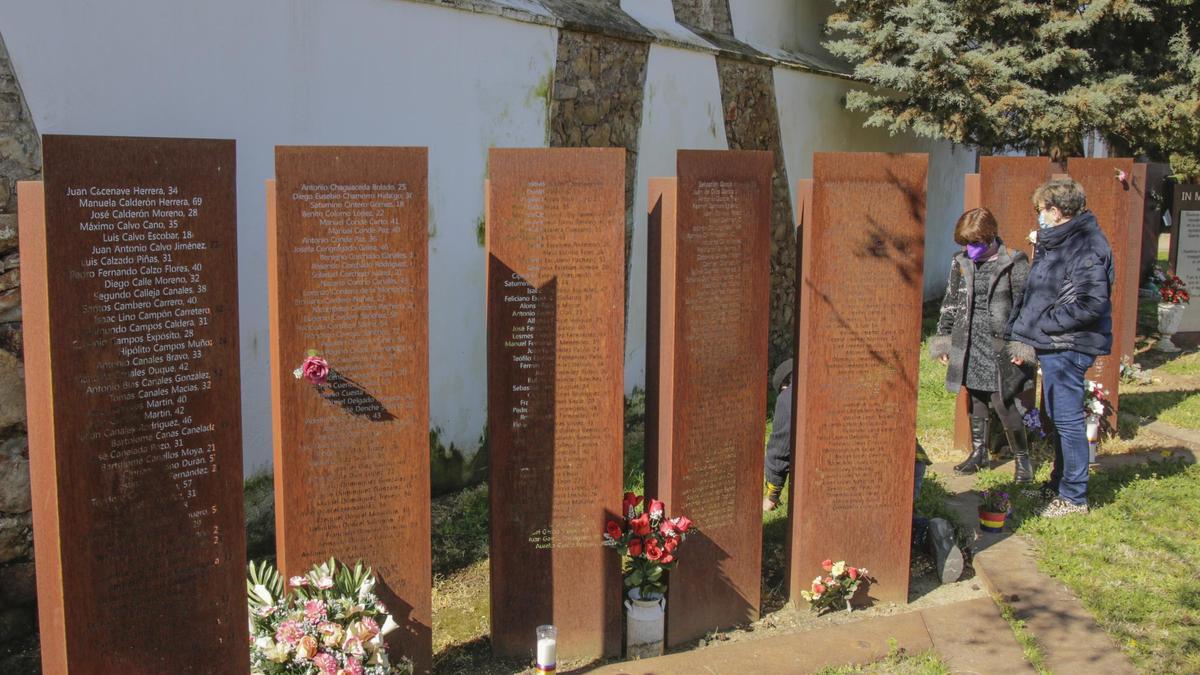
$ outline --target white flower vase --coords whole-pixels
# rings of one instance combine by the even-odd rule
[[[645,600],[641,597],[639,589],[635,587],[629,591],[629,599],[625,601],[626,615],[626,655],[630,658],[649,658],[663,655],[664,645],[665,611],[666,598],[659,594],[654,594]]]
[[[1179,352],[1180,348],[1172,342],[1171,338],[1177,331],[1183,318],[1184,304],[1160,302],[1157,306],[1158,323],[1160,338],[1156,344],[1155,349],[1162,352],[1171,353]]]
[[[1086,427],[1086,435],[1089,447],[1089,463],[1095,463],[1099,441],[1100,415],[1091,414],[1087,416]]]

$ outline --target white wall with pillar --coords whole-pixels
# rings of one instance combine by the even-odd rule
[[[924,292],[926,299],[934,297],[944,288],[951,255],[956,248],[952,238],[953,227],[963,208],[963,174],[975,171],[976,155],[974,150],[946,142],[890,135],[884,130],[862,128],[862,115],[847,112],[844,107],[844,95],[855,85],[845,80],[806,73],[784,68],[775,68],[775,83],[783,148],[794,205],[797,179],[812,178],[812,156],[815,152],[838,151],[863,152],[920,152],[930,154],[927,200],[924,270]]]
[[[275,144],[420,145],[429,146],[431,415],[446,440],[473,453],[485,425],[484,252],[478,241],[488,146],[545,146],[547,111],[543,90],[555,67],[557,29],[497,17],[392,0],[344,0],[316,2],[220,0],[192,3],[133,0],[81,3],[69,0],[0,3],[0,26],[39,133],[233,138],[237,140],[240,318],[244,447],[247,473],[269,469],[272,458],[266,300],[264,181],[273,175]]]
[[[652,45],[649,53],[638,158],[638,176],[634,204],[634,230],[631,252],[629,319],[625,349],[625,382],[627,391],[645,384],[648,251],[647,244],[648,181],[651,177],[676,176],[676,150],[681,149],[728,149],[726,138],[720,89],[714,55],[688,50]]]
[[[403,0],[211,0],[201,3],[125,0],[83,3],[72,0],[0,2],[0,27],[39,133],[233,138],[237,140],[242,394],[245,459],[248,473],[268,469],[271,459],[264,181],[273,175],[273,147],[278,144],[412,145],[429,146],[430,359],[431,415],[444,443],[473,454],[485,426],[486,374],[484,291],[485,256],[480,236],[487,151],[490,146],[546,146],[559,31],[547,9],[533,0],[495,0],[504,15]],[[674,175],[677,148],[727,148],[715,50],[673,20],[670,0],[623,0],[621,6],[660,38],[649,50],[638,148],[625,378],[625,391],[644,385],[646,293],[646,182],[651,176]],[[974,153],[945,144],[894,137],[861,127],[862,117],[843,110],[847,81],[781,66],[774,68],[774,87],[789,183],[811,175],[811,153],[821,150],[929,151],[931,159],[925,289],[928,297],[940,290],[952,245],[948,233],[961,206],[963,173],[974,169]],[[736,37],[767,49],[817,51],[825,4],[764,0],[731,0],[731,17]]]

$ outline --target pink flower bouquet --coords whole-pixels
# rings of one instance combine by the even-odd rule
[[[822,564],[823,573],[813,579],[810,589],[801,591],[802,597],[809,602],[811,608],[816,611],[845,607],[849,610],[851,600],[863,583],[869,584],[872,580],[869,576],[868,570],[847,565],[844,560],[835,562],[827,558]]]
[[[374,592],[375,579],[371,570],[359,563],[352,569],[332,559],[315,567],[306,576],[294,576],[288,582],[286,590],[278,571],[270,563],[250,564],[247,584],[250,619],[250,670],[253,675],[312,674],[323,675],[394,675],[412,672],[412,664],[404,658],[389,658],[383,637],[398,627]]]

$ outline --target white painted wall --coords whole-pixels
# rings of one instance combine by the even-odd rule
[[[0,25],[39,132],[233,138],[238,141],[243,422],[247,471],[266,469],[271,459],[263,182],[273,174],[273,147],[278,144],[426,145],[430,150],[431,414],[445,441],[472,452],[485,425],[484,252],[476,241],[489,146],[545,146],[547,111],[543,95],[555,64],[556,30],[484,15],[395,0],[285,1],[208,0],[204,3],[164,3],[159,0],[110,0],[104,3],[69,0],[0,0]],[[646,181],[651,176],[674,176],[677,148],[726,149],[719,83],[713,54],[656,45],[650,47],[639,152],[625,372],[625,391],[644,384],[646,293]],[[948,235],[962,203],[962,174],[974,169],[974,154],[945,144],[901,139],[861,128],[861,117],[843,110],[844,81],[778,68],[774,74],[784,153],[792,190],[796,179],[811,176],[811,153],[822,150],[882,150],[931,152],[925,289],[928,296],[939,292],[953,244]],[[756,42],[785,39],[787,17],[804,14],[812,3],[733,0],[735,30]],[[667,20],[670,0],[654,0],[638,10],[670,33],[687,32]]]
[[[956,247],[952,239],[953,226],[962,211],[963,197],[963,174],[975,171],[975,154],[973,150],[947,143],[889,135],[886,131],[862,128],[863,115],[844,110],[843,98],[852,84],[840,79],[803,73],[783,68],[775,68],[774,75],[783,150],[794,205],[796,180],[812,177],[812,154],[820,151],[887,152],[924,152],[930,154],[926,224],[924,291],[927,299],[937,296],[944,288],[950,258]]]
[[[641,130],[639,135],[638,172],[634,208],[634,232],[631,249],[629,318],[625,349],[625,392],[645,383],[647,290],[647,214],[649,177],[676,176],[676,150],[681,149],[727,149],[719,83],[714,55],[653,44],[649,50]]]
[[[824,39],[823,29],[826,18],[837,8],[832,0],[729,0],[731,20],[736,38],[768,52],[778,49],[804,52],[815,55],[828,55],[819,43]]]
[[[672,0],[621,0],[620,6],[623,11],[661,39],[693,45],[705,50],[712,51],[712,46],[694,33],[675,21]]]
[[[644,25],[648,23],[661,24],[675,24],[672,0],[620,0],[621,10],[634,17]]]
[[[193,3],[134,0],[83,2],[76,0],[0,1],[0,26],[39,133],[53,133],[232,138],[237,140],[243,422],[247,473],[266,468],[271,461],[269,372],[266,307],[264,181],[273,175],[275,144],[428,145],[430,162],[431,414],[447,440],[472,451],[485,425],[484,252],[476,242],[488,146],[545,146],[547,110],[538,92],[554,70],[557,34],[555,29],[420,4],[385,0],[294,1],[290,0],[207,0]]]
[[[811,4],[804,0],[729,0],[730,15],[735,37],[747,43],[773,48],[796,49],[799,45],[799,36],[808,28],[800,23],[802,10],[801,4]]]

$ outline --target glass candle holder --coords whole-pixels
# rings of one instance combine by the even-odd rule
[[[557,631],[554,625],[541,625],[536,628],[536,638],[537,648],[536,669],[538,673],[556,673]]]

